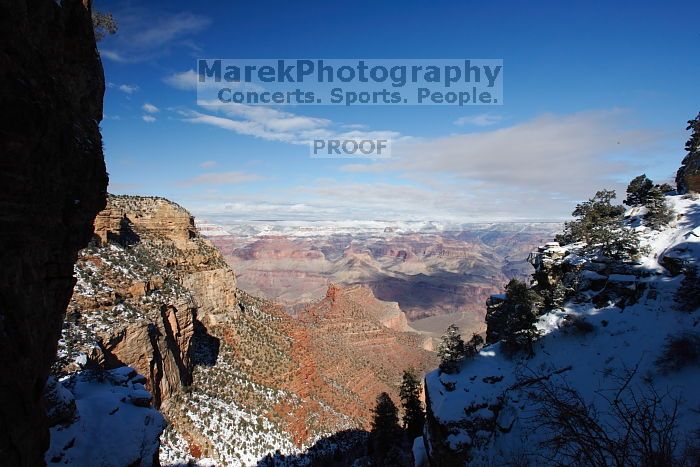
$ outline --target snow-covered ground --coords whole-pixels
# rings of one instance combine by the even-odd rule
[[[670,338],[688,331],[700,332],[698,313],[680,312],[674,298],[684,276],[673,276],[659,263],[665,255],[682,255],[686,260],[697,262],[700,258],[700,203],[690,197],[673,196],[668,198],[679,218],[660,233],[644,227],[637,227],[650,250],[633,269],[634,275],[610,275],[607,280],[644,287],[644,292],[636,303],[622,309],[612,305],[597,310],[590,300],[597,292],[588,291],[589,299],[576,303],[569,301],[563,309],[544,314],[537,325],[543,335],[536,344],[533,358],[510,358],[501,351],[500,344],[485,347],[476,358],[465,361],[457,374],[448,374],[434,371],[425,378],[432,411],[443,427],[448,427],[447,442],[452,450],[468,452],[472,457],[469,465],[504,465],[525,458],[543,464],[541,441],[549,436],[541,426],[540,407],[532,398],[539,385],[532,383],[539,378],[551,387],[567,386],[577,390],[588,404],[592,404],[604,423],[615,424],[610,414],[612,401],[644,397],[653,393],[663,396],[662,408],[670,412],[678,401],[677,430],[679,455],[685,446],[683,441],[700,428],[700,369],[697,362],[671,372],[658,363],[659,358],[669,357],[666,346]],[[574,332],[564,324],[564,316],[574,314],[594,326],[587,332]]]
[[[59,382],[51,381],[54,385],[52,412],[64,411],[64,416],[61,422],[51,428],[49,448],[45,454],[45,459],[48,465],[58,464],[63,465],[118,467],[130,465],[150,466],[157,455],[159,446],[159,436],[165,425],[162,415],[150,406],[151,396],[142,385],[146,380],[129,367],[122,367],[110,371],[98,372],[83,371],[66,378]]]

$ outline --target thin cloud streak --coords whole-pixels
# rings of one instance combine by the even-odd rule
[[[214,172],[201,174],[190,179],[181,181],[178,186],[189,187],[201,185],[209,186],[224,185],[231,185],[257,181],[265,180],[265,177],[256,174],[234,171],[230,172]]]

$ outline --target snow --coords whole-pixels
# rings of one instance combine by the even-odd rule
[[[535,345],[535,355],[531,358],[509,358],[501,352],[499,343],[485,348],[474,358],[464,362],[459,373],[450,375],[435,370],[426,376],[426,386],[433,414],[443,425],[452,427],[447,442],[453,447],[461,442],[474,443],[471,450],[476,465],[504,463],[509,453],[537,448],[539,432],[532,430],[533,408],[525,403],[529,389],[519,385],[526,377],[548,376],[552,382],[566,383],[575,388],[602,413],[606,410],[606,400],[600,396],[617,387],[619,376],[636,368],[629,386],[640,393],[654,388],[680,398],[678,428],[680,433],[690,433],[698,428],[698,418],[694,410],[700,406],[700,367],[687,367],[672,373],[663,372],[656,363],[669,337],[693,329],[698,319],[696,315],[675,310],[674,296],[684,276],[672,277],[659,262],[660,258],[681,248],[684,256],[696,261],[700,256],[700,238],[693,233],[700,229],[700,203],[674,195],[668,198],[677,213],[683,214],[682,218],[661,232],[644,229],[642,236],[650,251],[634,268],[636,274],[611,274],[609,281],[625,283],[643,282],[648,286],[638,302],[621,309],[614,306],[597,309],[588,301],[581,303],[568,302],[563,309],[544,314],[536,325],[543,335]],[[474,413],[465,421],[465,409],[483,407],[475,415],[488,418],[488,408],[501,404],[498,425],[513,425],[513,429],[503,433],[487,431],[477,433],[478,440],[471,440],[459,427],[474,420]],[[570,335],[560,329],[562,318],[568,314],[578,315],[594,326],[594,332],[581,335]],[[605,277],[587,271],[588,278]]]
[[[196,226],[199,231],[202,235],[206,237],[228,236],[232,235],[224,227],[214,223],[203,221],[196,220]]]
[[[68,391],[75,400],[76,412],[73,422],[65,426],[60,424],[51,428],[50,446],[45,455],[46,464],[58,463],[65,465],[85,466],[89,465],[110,466],[140,465],[149,467],[157,453],[159,444],[158,439],[165,425],[162,415],[154,408],[137,406],[129,402],[133,394],[140,394],[146,391],[134,390],[132,381],[126,374],[137,375],[133,369],[126,367],[102,373],[83,371],[61,381],[61,391]]]
[[[501,230],[509,227],[514,231],[521,231],[530,228],[538,229],[546,226],[548,230],[554,225],[562,225],[558,222],[472,222],[468,223],[452,222],[401,220],[392,221],[388,220],[321,220],[305,219],[265,220],[237,219],[227,216],[204,214],[207,220],[203,221],[196,221],[198,227],[203,226],[201,232],[203,236],[220,236],[225,234],[241,238],[269,236],[279,236],[304,238],[334,235],[364,235],[390,237],[410,233],[420,233],[459,232],[467,228],[471,230],[487,230],[497,226]]]
[[[585,279],[594,280],[599,280],[608,279],[604,276],[594,271],[590,270],[583,270],[581,274],[581,278]]]
[[[426,467],[429,465],[428,462],[427,454],[425,450],[424,440],[423,437],[417,437],[414,441],[412,446],[412,450],[414,458],[414,467]]]
[[[636,276],[632,275],[614,274],[612,274],[608,276],[608,280],[612,282],[625,282],[629,283],[636,282],[637,280]]]

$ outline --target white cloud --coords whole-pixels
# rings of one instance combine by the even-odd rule
[[[199,85],[205,89],[218,91],[220,85],[210,80],[203,83],[198,83],[198,75],[196,71],[191,69],[185,71],[172,73],[162,78],[162,81],[168,85],[176,89],[189,91],[190,90],[196,90]],[[234,87],[243,91],[261,91],[264,89],[256,84],[250,83],[233,82],[235,83],[228,83],[227,86]],[[215,96],[218,94],[211,94]]]
[[[200,164],[199,163],[200,167],[205,168],[211,168],[216,166],[217,164],[217,162],[213,160],[208,160],[210,161],[205,161]]]
[[[181,181],[179,185],[188,187],[198,185],[229,185],[243,183],[247,182],[264,180],[265,178],[259,175],[249,173],[232,171],[234,172],[215,172],[202,174],[187,180]]]
[[[483,220],[559,220],[568,218],[576,203],[591,196],[599,188],[613,188],[620,194],[629,178],[641,171],[639,166],[652,159],[652,151],[659,136],[650,131],[626,127],[630,117],[620,110],[583,112],[569,115],[546,115],[504,128],[459,134],[433,139],[412,139],[392,148],[392,159],[385,162],[345,165],[344,172],[371,172],[366,179],[350,182],[343,180],[320,180],[245,201],[237,197],[236,203],[220,204],[215,209],[244,216],[244,210],[281,215],[287,218],[311,218],[368,220],[380,217],[384,219],[445,220],[459,222]],[[290,206],[301,206],[293,213]]]
[[[195,54],[199,47],[189,37],[198,33],[205,29],[211,22],[208,17],[186,11],[174,13],[141,6],[128,6],[119,10],[114,10],[114,15],[119,25],[119,33],[113,36],[108,36],[100,43],[102,57],[120,63],[134,63],[146,61],[170,53],[174,49],[183,49]]]
[[[633,168],[623,157],[626,153],[645,154],[654,135],[647,132],[629,130],[623,124],[623,112],[614,110],[584,112],[564,116],[545,115],[523,123],[491,131],[460,134],[432,140],[413,145],[405,151],[397,169],[418,174],[443,173],[458,179],[478,181],[496,186],[514,187],[548,193],[555,192],[577,197],[610,183],[617,176]]]
[[[660,136],[652,131],[628,128],[625,123],[629,116],[620,110],[583,112],[564,116],[547,115],[501,129],[460,134],[435,139],[415,141],[392,151],[392,159],[382,162],[348,164],[341,168],[344,172],[380,174],[384,177],[399,176],[429,190],[424,201],[408,201],[402,205],[407,213],[417,213],[433,199],[434,217],[457,215],[465,217],[498,219],[519,218],[560,219],[568,217],[576,202],[589,197],[601,188],[615,189],[622,195],[626,181],[652,161],[655,144]],[[358,197],[373,191],[357,187]],[[401,206],[402,194],[396,193],[397,206]],[[332,196],[329,190],[323,196]]]
[[[122,55],[115,51],[110,49],[100,49],[100,56],[102,57],[118,63],[126,63],[127,61]]]
[[[142,107],[142,109],[146,112],[150,114],[154,114],[159,112],[160,110],[159,108],[152,104],[148,103],[144,103]]]
[[[132,94],[137,91],[139,90],[139,86],[134,84],[122,84],[117,87],[118,90],[127,94]]]
[[[499,123],[503,120],[503,116],[496,114],[486,113],[473,116],[464,116],[457,119],[453,122],[455,125],[462,126],[468,124],[476,126],[487,126],[494,125]]]
[[[196,89],[197,85],[197,73],[192,69],[182,72],[177,72],[167,76],[163,80],[165,83],[174,88],[182,90],[192,90]]]
[[[143,115],[142,118],[142,120],[148,123],[151,123],[156,121],[156,118],[150,115]]]
[[[208,114],[196,111],[181,111],[184,120],[193,123],[210,125],[241,134],[273,141],[287,142],[293,144],[307,144],[314,139],[321,138],[358,138],[367,139],[371,138],[390,139],[395,142],[402,138],[400,133],[392,131],[380,131],[358,130],[342,131],[337,129],[333,121],[323,118],[304,116],[291,113],[264,106],[251,106],[239,104],[214,104],[202,106],[209,110],[223,114],[223,116]]]

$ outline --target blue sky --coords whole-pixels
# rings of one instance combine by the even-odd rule
[[[114,12],[120,31],[99,43],[108,84],[102,125],[111,192],[166,196],[202,217],[229,216],[233,219],[428,220],[474,221],[482,220],[559,219],[567,217],[576,202],[607,186],[623,190],[628,179],[643,172],[656,180],[670,180],[684,155],[685,122],[700,111],[699,2],[443,2],[270,2],[119,2],[96,0],[96,9]],[[505,105],[465,107],[435,106],[290,106],[241,108],[221,114],[198,106],[191,78],[198,58],[503,58]],[[297,144],[300,132],[322,130],[336,135],[350,130],[390,136],[403,142],[388,161],[327,160],[310,158],[308,146]],[[193,115],[214,116],[218,119],[194,119]]]

